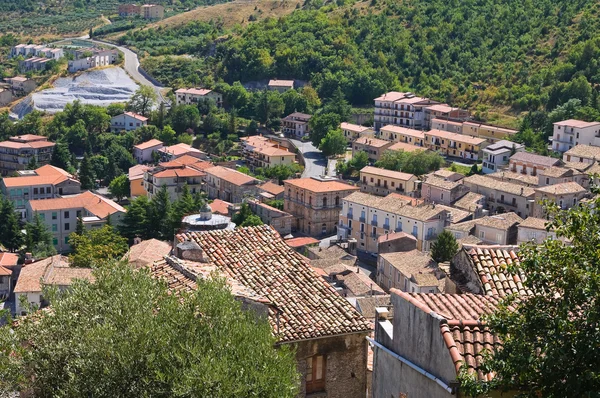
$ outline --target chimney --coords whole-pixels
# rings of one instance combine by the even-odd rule
[[[206,262],[203,255],[203,250],[199,244],[193,241],[185,241],[177,244],[175,252],[176,257],[185,260],[204,263]]]
[[[521,188],[521,196],[522,196],[524,192],[524,188],[522,186]]]
[[[26,253],[25,255],[25,259],[24,264],[30,264],[34,262],[34,260],[32,256],[32,253]]]
[[[133,245],[136,245],[142,242],[142,239],[138,236],[136,236],[133,240]]]

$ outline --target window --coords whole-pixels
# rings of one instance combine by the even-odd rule
[[[399,221],[397,223],[397,232],[402,232],[402,223],[403,222]]]
[[[417,237],[418,233],[418,228],[415,224],[413,227],[412,235],[416,237]]]
[[[363,233],[364,233],[365,227],[364,229],[365,225],[363,224],[361,224],[360,227],[360,232]]]
[[[76,213],[76,217],[79,218],[83,215],[82,214],[81,210],[77,210]]]
[[[500,244],[502,243],[502,234],[500,233],[498,233],[496,237],[496,242]]]
[[[324,196],[322,200],[323,206],[323,207],[327,207],[327,198],[325,197]]]
[[[372,236],[375,237],[376,237],[377,233],[377,229],[376,227],[372,227]]]
[[[50,187],[46,187],[46,194],[50,194],[51,193],[51,189]],[[42,189],[41,187],[40,191]]]
[[[352,229],[352,221],[350,218],[348,221],[348,228],[351,229]]]
[[[69,237],[65,237],[64,239],[64,243],[67,244],[69,244]]]
[[[324,391],[325,387],[326,367],[326,360],[324,356],[320,355],[316,355],[307,359],[306,380],[306,394],[322,391]]]
[[[327,228],[326,224],[322,224],[322,234],[326,234],[327,232]]]
[[[70,213],[69,211],[65,211],[64,214],[64,218],[67,219],[70,217]]]
[[[485,237],[485,233],[484,231],[480,231],[479,235],[480,239],[484,239]]]
[[[53,245],[56,246],[58,245],[58,240],[57,238],[53,238],[52,241]]]
[[[65,231],[69,231],[70,229],[70,225],[69,223],[65,223],[64,225],[64,229]]]
[[[546,178],[546,185],[549,185],[549,178]]]
[[[372,222],[376,224],[378,222],[377,218],[377,214],[374,214],[372,220]]]
[[[443,200],[444,199],[444,195],[442,192],[440,195],[440,200]]]
[[[336,207],[340,206],[340,197],[338,196],[336,196],[335,201],[335,205]]]

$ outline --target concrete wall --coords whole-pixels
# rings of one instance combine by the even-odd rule
[[[305,341],[294,344],[297,350],[296,355],[298,370],[301,375],[301,384],[300,397],[306,397],[305,387],[306,359],[316,355],[322,355],[326,357],[326,381],[324,394],[311,394],[311,396],[317,396],[325,398],[364,398],[366,394],[367,378],[367,349],[366,332]]]

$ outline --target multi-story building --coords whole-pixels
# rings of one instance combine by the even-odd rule
[[[102,67],[114,64],[119,56],[117,50],[95,49],[88,49],[84,50],[78,50],[75,54],[75,59],[68,61],[68,71],[71,73],[75,73],[79,71],[91,69],[91,68]]]
[[[339,214],[342,209],[342,200],[353,192],[358,191],[358,187],[346,184],[332,178],[321,177],[284,180],[284,210],[295,217],[294,230],[310,236],[326,236],[336,234]]]
[[[399,252],[383,253],[378,255],[377,276],[377,284],[388,292],[392,289],[396,289],[407,292],[420,293],[441,293],[445,291],[446,276],[436,263],[429,255],[416,250],[406,252]]]
[[[462,134],[487,140],[492,143],[505,139],[518,133],[518,130],[509,129],[475,122],[465,121],[462,126]]]
[[[27,202],[26,207],[28,221],[32,221],[35,214],[39,214],[53,237],[53,244],[58,252],[67,252],[71,250],[69,243],[69,235],[75,231],[79,217],[87,229],[101,228],[107,221],[110,216],[111,225],[119,225],[126,211],[123,207],[113,201],[91,192],[86,192],[73,196],[41,200],[32,200]]]
[[[139,5],[133,4],[120,4],[118,7],[118,12],[119,16],[124,17],[140,16],[141,8]]]
[[[220,199],[235,204],[243,203],[244,199],[251,198],[258,196],[260,190],[259,186],[260,180],[235,170],[220,166],[216,166],[203,170],[206,174],[205,181],[205,189],[209,199]]]
[[[112,117],[110,126],[111,132],[132,131],[147,125],[148,118],[133,112],[126,112],[122,114]]]
[[[132,199],[139,196],[147,196],[147,192],[144,185],[144,176],[146,171],[150,170],[154,167],[143,165],[135,165],[129,169],[128,174],[130,185],[130,195]]]
[[[481,158],[482,149],[487,145],[487,141],[485,139],[467,136],[466,135],[453,133],[441,130],[432,130],[425,132],[425,146],[431,150],[440,152],[443,155],[476,161]]]
[[[412,93],[388,92],[374,100],[375,104],[374,124],[377,131],[382,127],[389,124],[417,129],[421,129],[425,128],[425,108],[432,105],[439,104],[439,102],[416,96]]]
[[[50,163],[55,143],[49,142],[47,137],[30,134],[24,134],[26,135],[10,137],[7,141],[0,142],[0,172],[4,175],[9,175],[20,170],[26,170],[33,158],[38,165],[45,165]]]
[[[161,5],[149,4],[145,4],[140,7],[140,14],[143,18],[148,19],[160,19],[164,18],[164,7]]]
[[[240,139],[242,146],[242,151],[247,165],[252,171],[258,167],[263,168],[267,168],[280,165],[291,165],[295,163],[296,155],[285,147],[281,146],[279,142],[271,140],[265,137],[258,135],[260,136],[245,137]]]
[[[387,125],[380,128],[379,133],[379,137],[384,140],[389,141],[396,143],[405,143],[423,147],[425,142],[425,135],[423,131],[421,131],[409,128],[391,125]]]
[[[441,204],[449,205],[458,200],[469,192],[469,189],[463,184],[461,180],[456,180],[452,178],[446,178],[433,174],[427,175],[422,183],[421,192],[421,198],[427,202]]]
[[[7,177],[0,180],[0,188],[5,198],[9,199],[13,202],[15,209],[21,216],[25,220],[28,216],[26,209],[26,205],[29,200],[50,199],[68,195],[77,194],[81,192],[81,186],[80,182],[67,172],[59,168],[50,165],[46,165],[34,170],[30,170],[22,171],[18,177]]]
[[[563,153],[580,144],[589,145],[600,146],[600,122],[587,122],[579,120],[571,119],[554,123],[553,134],[551,139],[552,145],[552,149],[557,152]]]
[[[147,163],[153,161],[153,153],[163,148],[164,146],[162,141],[155,139],[150,140],[133,146],[133,156],[135,160],[139,163]]]
[[[260,217],[263,223],[272,227],[281,235],[285,236],[292,233],[292,226],[295,220],[294,216],[284,211],[278,209],[254,199],[249,199],[247,202],[253,213]]]
[[[200,159],[208,159],[208,155],[198,149],[194,148],[190,145],[185,143],[181,143],[165,147],[158,150],[163,160],[171,160],[179,158],[188,155]]]
[[[513,245],[517,243],[518,225],[524,220],[513,212],[509,212],[491,216],[487,216],[473,220],[455,224],[447,228],[459,239],[465,238],[469,234],[479,239],[482,243],[494,245]],[[456,235],[460,230],[466,235]]]
[[[35,80],[26,77],[20,76],[10,78],[6,78],[5,81],[10,84],[12,90],[14,95],[26,95],[35,90],[37,86]]]
[[[508,165],[510,157],[516,153],[525,151],[525,146],[521,144],[505,140],[500,140],[482,149],[483,155],[482,172],[485,174],[494,173]]]
[[[214,101],[217,107],[221,108],[223,103],[222,98],[222,94],[209,89],[199,88],[192,88],[186,89],[182,88],[175,91],[177,105],[196,105],[200,100],[205,98]]]
[[[46,70],[48,63],[51,59],[43,57],[39,57],[35,56],[36,57],[29,58],[19,62],[19,66],[22,71],[36,71],[40,72]]]
[[[515,172],[508,170],[498,171],[494,173],[486,174],[486,176],[499,180],[533,187],[538,185],[539,179],[539,173],[537,176],[533,176],[526,174]]]
[[[419,188],[417,183],[418,179],[415,175],[411,174],[369,166],[367,166],[360,170],[361,191],[364,192],[381,196],[386,196],[391,193],[397,193],[410,196],[415,196]]]
[[[560,208],[564,210],[574,207],[583,199],[588,196],[589,192],[576,182],[567,182],[553,185],[535,188],[535,198],[536,206],[533,215],[539,218],[544,218],[547,214],[544,202],[547,201],[556,204]]]
[[[563,183],[571,182],[575,182],[588,190],[590,183],[590,176],[588,172],[566,167],[559,167],[555,166],[553,167],[547,168],[539,172],[537,185],[541,187]]]
[[[214,166],[210,163],[202,161],[190,156],[186,156],[181,158],[166,162],[160,163],[158,167],[145,171],[144,176],[144,187],[150,200],[163,186],[166,186],[172,200],[178,199],[183,189],[186,184],[189,190],[193,194],[201,191],[206,173],[203,171]]]
[[[352,144],[352,150],[353,156],[360,152],[365,152],[368,154],[368,158],[370,162],[375,162],[379,160],[383,154],[393,143],[385,140],[367,137],[366,136],[356,139]]]
[[[462,134],[463,122],[459,122],[450,120],[440,119],[435,119],[435,118],[431,120],[431,129],[440,130],[446,131],[458,134]]]
[[[519,224],[518,229],[518,233],[517,244],[532,242],[536,244],[542,244],[544,240],[549,237],[552,239],[556,239],[556,233],[552,230],[548,231],[546,228],[548,220],[541,218],[529,217]]]
[[[595,146],[589,145],[579,144],[570,149],[563,154],[563,160],[567,162],[578,162],[582,163],[593,164],[600,161],[600,146]]]
[[[342,240],[351,239],[357,239],[357,250],[374,254],[378,253],[378,238],[392,232],[405,232],[413,235],[417,240],[417,249],[424,251],[429,251],[432,243],[443,230],[447,219],[447,210],[434,204],[424,204],[413,206],[414,199],[395,194],[391,194],[385,197],[380,197],[356,191],[344,199],[341,213],[339,215],[338,239]]]
[[[344,122],[342,122],[340,126],[346,140],[350,143],[359,138],[365,136],[370,137],[374,137],[374,131],[369,127],[365,127],[360,125]]]
[[[444,120],[457,122],[461,122],[469,119],[470,115],[468,111],[458,108],[450,106],[446,104],[438,104],[425,107],[425,124],[424,126],[427,130],[432,128],[432,120],[436,119],[440,120]]]
[[[486,204],[491,212],[514,212],[520,217],[525,218],[533,214],[534,206],[535,202],[534,198],[535,192],[533,188],[520,184],[503,181],[482,175],[473,175],[463,179],[463,184],[467,186],[471,192],[482,194],[486,197]]]
[[[295,112],[282,119],[282,132],[287,135],[291,136],[295,138],[301,138],[310,134],[309,121],[312,115],[310,115],[298,112]]]
[[[285,80],[273,79],[269,81],[267,88],[270,90],[274,91],[278,91],[282,93],[288,90],[294,89],[294,80]]]
[[[539,172],[547,168],[555,166],[561,166],[562,164],[560,159],[539,155],[532,153],[522,151],[524,152],[518,152],[511,156],[509,160],[509,170],[516,173],[528,174],[532,176],[537,176]]]

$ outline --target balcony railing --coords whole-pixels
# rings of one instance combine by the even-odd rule
[[[366,221],[365,217],[360,217],[359,220],[362,224],[363,223]]]
[[[394,231],[397,233],[402,232],[402,228],[396,228]]]
[[[390,225],[388,224],[384,224],[383,226],[384,230],[390,230]]]
[[[346,216],[348,219],[352,219],[353,217],[353,213],[351,212],[347,212]]]
[[[378,224],[377,220],[372,220],[371,223],[371,225],[377,227],[378,225]]]

